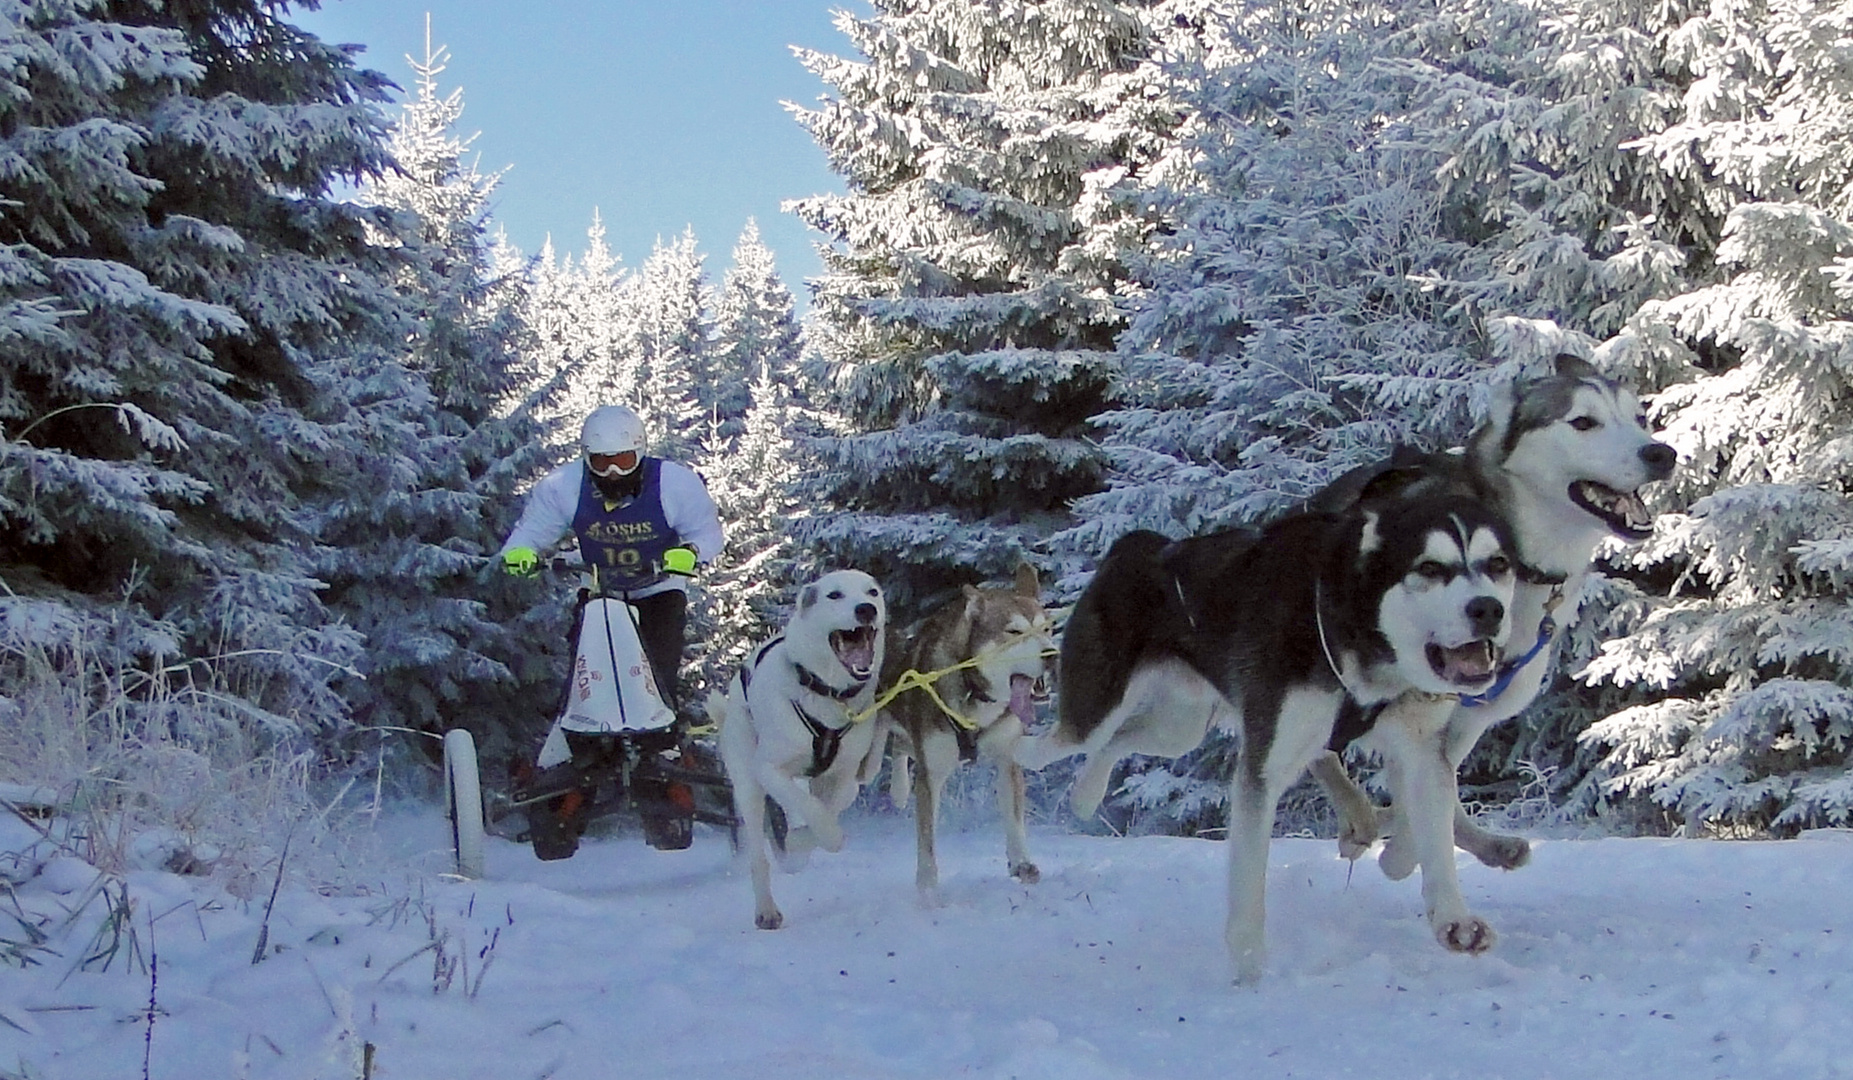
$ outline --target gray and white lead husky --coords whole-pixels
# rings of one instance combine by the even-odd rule
[[[1492,933],[1465,905],[1454,870],[1450,825],[1457,796],[1437,743],[1454,695],[1485,691],[1495,679],[1508,634],[1507,610],[1515,583],[1503,523],[1477,499],[1452,493],[1377,499],[1366,486],[1339,512],[1304,512],[1282,518],[1260,532],[1230,532],[1173,542],[1153,532],[1133,532],[1115,543],[1075,607],[1061,638],[1058,721],[1051,733],[1019,743],[1017,761],[1034,769],[1075,752],[1089,757],[1070,799],[1083,817],[1095,812],[1115,762],[1132,753],[1179,755],[1196,746],[1216,719],[1237,732],[1239,749],[1229,797],[1230,897],[1225,934],[1239,981],[1257,979],[1264,966],[1264,903],[1267,850],[1279,797],[1327,747],[1341,713],[1368,714],[1383,731],[1391,781],[1416,844],[1430,923],[1445,946],[1458,951],[1483,951]]]
[[[1554,633],[1575,620],[1595,550],[1606,537],[1638,542],[1651,534],[1654,521],[1637,493],[1644,484],[1669,478],[1676,464],[1676,451],[1651,436],[1638,396],[1576,356],[1561,355],[1551,375],[1510,385],[1495,401],[1486,423],[1473,434],[1463,454],[1398,454],[1388,462],[1347,473],[1311,502],[1330,511],[1352,504],[1366,488],[1377,494],[1398,485],[1411,494],[1450,490],[1477,497],[1507,522],[1512,534],[1519,577],[1512,604],[1512,653],[1492,693],[1462,700],[1447,719],[1443,735],[1447,760],[1456,770],[1488,726],[1517,715],[1537,697],[1550,667]],[[1376,810],[1333,751],[1315,762],[1313,772],[1333,798],[1341,815],[1340,846],[1344,856],[1354,859],[1385,833],[1390,835],[1378,863],[1389,876],[1399,879],[1413,871],[1415,856],[1394,816]],[[1529,861],[1528,841],[1482,830],[1458,804],[1454,812],[1455,842],[1488,866],[1512,869]]]

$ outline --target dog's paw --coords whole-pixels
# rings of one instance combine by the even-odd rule
[[[1346,818],[1339,832],[1338,843],[1341,856],[1349,861],[1354,861],[1366,853],[1380,838],[1381,830],[1377,816],[1373,811],[1368,822],[1356,821]]]
[[[834,822],[829,822],[814,826],[809,831],[814,838],[815,844],[827,852],[834,853],[842,851],[846,842],[846,837],[841,827]]]
[[[1010,865],[1010,876],[1024,884],[1037,884],[1040,880],[1040,869],[1032,862],[1025,861]]]
[[[782,913],[775,908],[769,911],[762,911],[755,914],[755,927],[761,930],[776,930],[782,928],[783,918]]]
[[[1512,870],[1520,868],[1529,862],[1531,851],[1529,841],[1522,837],[1500,834],[1486,833],[1484,839],[1468,849],[1482,864],[1497,869]]]
[[[1497,940],[1497,935],[1489,924],[1477,916],[1469,914],[1461,917],[1435,923],[1435,935],[1442,946],[1449,951],[1477,955],[1492,950]]]
[[[808,863],[812,852],[816,846],[815,836],[810,829],[802,826],[787,832],[784,847],[777,852],[778,867],[784,872],[791,873],[803,869]]]
[[[1417,859],[1413,845],[1393,835],[1387,839],[1378,859],[1380,869],[1390,880],[1399,881],[1408,878],[1417,867]]]
[[[1242,987],[1252,987],[1261,982],[1265,971],[1266,954],[1264,949],[1252,949],[1232,956],[1234,973],[1233,980],[1236,985]]]

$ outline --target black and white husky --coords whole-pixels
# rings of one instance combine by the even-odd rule
[[[1279,797],[1327,747],[1341,713],[1371,716],[1384,733],[1393,793],[1402,801],[1424,874],[1423,887],[1430,922],[1443,944],[1458,951],[1479,952],[1491,944],[1491,929],[1467,910],[1455,876],[1448,830],[1457,796],[1438,742],[1455,694],[1483,692],[1494,683],[1508,635],[1507,612],[1515,581],[1502,521],[1478,500],[1454,494],[1379,498],[1364,489],[1343,511],[1290,514],[1259,532],[1222,533],[1174,542],[1152,532],[1132,532],[1115,543],[1077,604],[1062,635],[1058,721],[1051,733],[1019,744],[1018,761],[1034,769],[1075,752],[1089,757],[1070,799],[1084,817],[1096,810],[1114,763],[1133,752],[1175,756],[1194,748],[1217,719],[1238,733],[1239,753],[1230,789],[1230,901],[1225,935],[1240,981],[1253,981],[1264,967],[1264,902],[1267,850]]]
[[[874,579],[860,571],[838,569],[804,586],[783,633],[755,650],[723,694],[710,695],[707,712],[719,728],[717,742],[732,787],[742,846],[749,864],[755,898],[755,925],[761,929],[779,929],[784,919],[771,894],[766,802],[768,795],[796,827],[784,840],[786,850],[798,859],[813,846],[840,851],[845,839],[838,819],[879,765],[878,724],[856,721],[871,710],[883,661],[886,620],[885,598]]]
[[[1368,490],[1375,496],[1396,487],[1408,495],[1449,491],[1478,498],[1509,524],[1519,579],[1512,601],[1512,653],[1491,692],[1462,700],[1447,719],[1444,734],[1446,759],[1456,770],[1489,725],[1515,716],[1537,697],[1550,667],[1555,633],[1575,620],[1594,552],[1607,537],[1636,542],[1652,534],[1653,520],[1637,492],[1644,484],[1669,478],[1677,462],[1673,448],[1652,438],[1637,395],[1579,358],[1560,355],[1550,376],[1510,384],[1494,402],[1487,422],[1473,434],[1464,453],[1423,455],[1403,451],[1384,464],[1353,471],[1313,499],[1313,506],[1341,512]],[[1413,871],[1416,856],[1395,816],[1378,811],[1348,775],[1335,751],[1315,762],[1313,771],[1341,811],[1340,852],[1353,859],[1388,832],[1378,863],[1389,876],[1400,879]],[[1529,842],[1481,829],[1458,804],[1454,813],[1454,841],[1488,866],[1513,869],[1529,861]]]

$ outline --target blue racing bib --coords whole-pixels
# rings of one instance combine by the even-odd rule
[[[583,470],[580,497],[572,526],[579,543],[581,556],[587,566],[595,568],[602,591],[630,591],[657,584],[666,578],[658,567],[664,551],[681,543],[679,535],[668,525],[661,497],[661,458],[644,457],[639,466],[643,473],[638,495],[610,503],[600,492],[589,469]]]

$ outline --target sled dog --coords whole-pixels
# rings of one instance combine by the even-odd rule
[[[1595,548],[1608,537],[1637,542],[1652,534],[1653,519],[1637,493],[1644,484],[1669,478],[1676,464],[1676,451],[1651,436],[1637,395],[1578,357],[1560,354],[1550,375],[1508,385],[1462,453],[1426,455],[1403,449],[1385,463],[1349,472],[1311,501],[1316,508],[1341,512],[1364,492],[1398,488],[1408,495],[1452,490],[1479,499],[1509,524],[1518,579],[1512,603],[1512,647],[1491,692],[1463,698],[1447,719],[1443,738],[1448,762],[1456,770],[1488,726],[1517,715],[1538,696],[1551,665],[1555,635],[1575,620]],[[1315,762],[1313,771],[1340,811],[1340,852],[1354,859],[1388,831],[1378,865],[1394,879],[1413,871],[1414,855],[1394,815],[1399,806],[1380,813],[1347,773],[1335,748]],[[1526,839],[1485,831],[1458,804],[1454,813],[1454,841],[1486,865],[1510,870],[1526,864],[1531,853]]]
[[[784,919],[771,894],[766,799],[770,796],[794,827],[785,838],[786,850],[798,858],[814,844],[832,852],[841,850],[845,840],[838,818],[879,765],[878,725],[850,720],[872,704],[883,659],[887,617],[882,590],[868,574],[838,569],[803,587],[783,634],[755,649],[723,694],[710,696],[708,714],[719,726],[717,742],[732,788],[741,841],[748,859],[756,903],[755,926],[768,930],[780,928]]]
[[[997,764],[996,793],[1005,831],[1009,875],[1027,884],[1039,881],[1040,872],[1027,854],[1024,777],[1011,752],[1034,720],[1035,707],[1048,699],[1056,651],[1051,621],[1041,602],[1036,569],[1022,563],[1010,588],[964,586],[961,596],[928,617],[899,647],[889,647],[883,686],[902,687],[885,708],[884,718],[905,736],[895,742],[891,778],[896,806],[906,807],[910,794],[915,806],[917,841],[916,883],[924,898],[935,898],[940,881],[935,846],[936,819],[945,782],[961,763],[982,756]]]
[[[1265,966],[1264,903],[1267,850],[1279,797],[1327,746],[1342,712],[1367,710],[1386,737],[1393,791],[1406,803],[1432,929],[1447,948],[1475,953],[1491,946],[1492,933],[1460,896],[1443,808],[1458,800],[1436,743],[1451,695],[1482,692],[1493,683],[1508,635],[1507,609],[1515,583],[1502,522],[1477,500],[1456,495],[1375,498],[1367,492],[1343,513],[1302,512],[1279,519],[1259,532],[1230,532],[1173,542],[1153,532],[1133,532],[1116,541],[1077,604],[1061,637],[1058,721],[1053,732],[1019,745],[1018,761],[1033,768],[1076,751],[1088,757],[1070,800],[1084,817],[1096,810],[1114,763],[1130,753],[1178,755],[1198,745],[1212,720],[1234,729],[1239,747],[1229,795],[1230,895],[1225,934],[1239,981],[1254,981]]]

